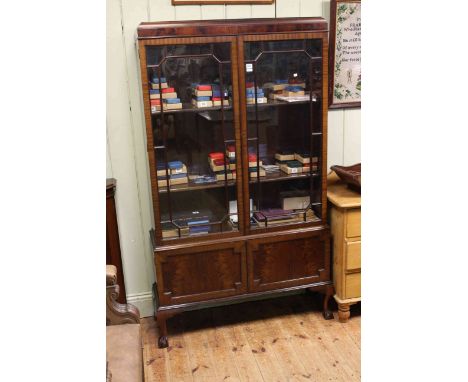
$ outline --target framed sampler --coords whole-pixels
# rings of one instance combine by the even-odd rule
[[[200,5],[221,4],[270,4],[274,3],[274,0],[172,0],[172,5]]]
[[[330,75],[329,84],[329,108],[336,108],[361,107],[361,0],[331,0],[330,20],[330,50],[329,71]]]

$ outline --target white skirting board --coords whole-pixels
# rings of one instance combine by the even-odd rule
[[[150,292],[146,292],[135,294],[131,294],[127,295],[127,302],[135,306],[139,309],[140,314],[140,318],[153,316],[154,312],[153,301],[153,296],[151,290]]]

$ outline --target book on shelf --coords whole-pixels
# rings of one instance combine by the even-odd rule
[[[295,152],[294,155],[294,160],[298,161],[304,164],[306,163],[310,163],[311,158],[309,152]],[[317,157],[313,157],[312,160],[312,162],[317,162],[318,160],[318,158]]]
[[[257,98],[257,104],[263,104],[268,103],[268,101],[266,97],[259,97],[261,98]],[[255,104],[255,98],[253,97],[247,97],[247,104]]]
[[[282,209],[287,210],[301,210],[305,209],[309,206],[310,202],[310,197],[309,195],[305,195],[303,196],[299,196],[283,197],[282,200]]]
[[[168,163],[168,171],[169,175],[174,175],[183,173],[187,174],[187,168],[183,162],[179,161],[172,161]],[[157,175],[160,176],[166,176],[166,167],[165,163],[158,163],[157,166]]]
[[[192,99],[192,105],[198,108],[202,108],[213,107],[213,103],[211,100],[205,101],[197,101],[196,99]]]
[[[226,106],[224,107],[230,106],[230,104],[229,100],[224,99],[226,100],[221,101],[221,98],[214,98],[213,96],[212,100],[213,106]]]
[[[195,90],[202,91],[212,91],[212,86],[208,84],[195,84],[192,86]]]
[[[187,174],[177,174],[175,175],[171,175],[169,179],[169,185],[171,186],[175,185],[186,184],[188,183],[188,179]],[[160,176],[162,177],[158,177],[158,186],[161,187],[166,187],[167,185],[167,178],[164,176]]]
[[[259,174],[257,171],[257,167],[250,167],[249,170],[249,174],[250,178],[255,178],[259,176],[261,177],[265,177],[266,176],[266,172],[264,169],[260,168]]]
[[[310,96],[309,94],[305,94],[305,95],[283,96],[285,95],[276,97],[277,100],[293,103],[294,102],[299,102],[308,101],[310,100]]]
[[[236,179],[236,175],[235,171],[227,170],[227,172],[223,171],[219,171],[215,172],[215,176],[218,182],[219,181],[230,180],[234,180]]]
[[[233,145],[228,145],[226,149],[226,156],[231,159],[235,158],[235,146]]]
[[[214,93],[210,90],[204,90],[192,89],[192,94],[197,97],[206,96],[211,97],[213,94]]]
[[[282,151],[280,151],[275,154],[275,159],[277,159],[279,161],[287,161],[294,160],[295,158],[295,156],[294,151],[284,150]]]
[[[265,227],[266,225],[271,226],[278,225],[300,221],[300,218],[291,210],[287,210],[276,208],[270,208],[272,209],[267,209],[259,211],[254,213],[253,217],[259,226]]]
[[[302,169],[303,167],[301,163],[297,161],[288,161],[285,163],[280,164],[280,169],[284,172],[288,174],[295,174],[302,173]]]
[[[279,172],[280,169],[278,165],[262,164],[261,167],[267,173],[275,173]]]
[[[168,99],[163,99],[163,110],[169,110],[182,109],[183,106],[179,98],[170,98]]]
[[[224,159],[224,154],[221,152],[212,152],[208,154],[209,159],[213,160],[218,159]]]

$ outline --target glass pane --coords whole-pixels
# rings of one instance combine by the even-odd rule
[[[321,182],[320,165],[322,138],[321,107],[322,101],[321,40],[287,40],[287,41],[248,42],[244,44],[246,60],[247,135],[249,158],[249,190],[252,201],[251,214],[251,229],[289,224],[323,220],[321,205]]]
[[[235,127],[232,109],[232,74],[230,57],[231,43],[187,45],[147,46],[147,69],[150,91],[149,97],[152,108],[153,145],[155,150],[157,179],[160,203],[159,207],[164,240],[214,233],[238,231],[236,172]]]

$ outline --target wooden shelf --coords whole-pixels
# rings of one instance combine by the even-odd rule
[[[179,192],[199,190],[218,188],[221,188],[225,186],[225,181],[219,181],[215,183],[205,184],[194,184],[190,182],[186,184],[174,185],[170,187],[170,192]],[[260,177],[260,182],[262,183],[300,179],[309,178],[311,173],[291,174],[289,175],[283,172],[278,172],[280,173],[268,174],[264,177]],[[233,186],[236,184],[236,180],[227,180],[227,186]],[[167,193],[167,187],[159,187],[159,193]],[[258,182],[256,177],[249,179],[249,183],[253,184]],[[312,173],[312,177],[316,177],[320,174],[316,173]]]
[[[174,110],[163,110],[164,114],[168,113],[181,113],[194,112],[199,113],[197,112],[212,111],[219,111],[223,108],[220,106],[216,106],[203,108],[199,108],[194,106],[190,103],[183,103],[183,108]],[[268,103],[257,104],[258,108],[263,108],[271,106],[297,105],[298,104],[308,104],[311,102],[309,101],[287,102],[285,101],[269,100]],[[251,109],[255,108],[255,104],[248,104],[246,109]],[[224,110],[232,110],[232,106],[230,105],[228,106],[224,106]],[[157,111],[159,112],[151,113],[153,116],[161,114],[161,111]]]
[[[215,183],[205,184],[194,184],[190,182],[186,184],[174,185],[170,187],[170,192],[181,192],[186,191],[203,190],[208,189],[221,188],[225,186],[225,181],[219,181]],[[236,180],[227,180],[227,186],[233,186],[236,184]],[[159,193],[167,193],[167,187],[159,187]]]
[[[222,109],[222,107],[220,106],[216,106],[203,108],[199,108],[194,106],[190,103],[183,103],[183,108],[181,109],[169,110],[163,110],[164,115],[165,114],[182,113],[188,113],[193,112],[197,113],[205,111],[218,111]],[[230,106],[224,106],[224,110],[232,110],[232,106],[228,105]],[[151,113],[152,115],[153,116],[161,114],[161,111],[158,111],[154,113]]]
[[[260,177],[260,183],[275,182],[280,181],[309,178],[310,177],[310,173],[309,172],[305,173],[293,174],[287,174],[281,171],[277,173],[268,174],[264,177]],[[257,177],[254,177],[249,179],[249,183],[254,184],[252,183],[257,183]],[[319,173],[315,172],[311,174],[313,178],[319,176]]]

